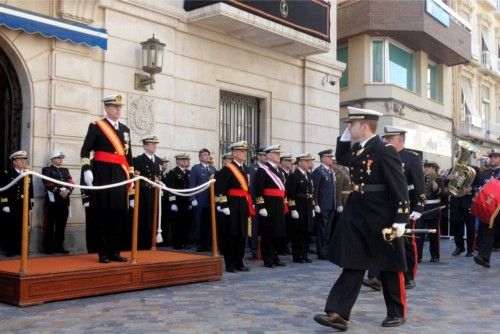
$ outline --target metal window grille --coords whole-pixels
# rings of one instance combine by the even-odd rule
[[[238,94],[225,91],[221,91],[220,97],[219,124],[219,163],[222,163],[222,155],[229,150],[229,146],[235,142],[244,140],[248,142],[250,148],[246,163],[249,163],[250,157],[254,155],[259,145],[259,99],[255,97]]]

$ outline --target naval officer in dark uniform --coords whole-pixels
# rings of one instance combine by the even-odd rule
[[[422,166],[422,160],[419,155],[408,150],[405,147],[406,134],[407,130],[391,126],[385,126],[383,138],[386,142],[393,145],[398,152],[403,164],[403,169],[408,186],[410,205],[410,224],[409,228],[415,228],[417,222],[420,218],[423,212],[426,198],[425,193],[424,178]],[[412,235],[411,238],[405,238],[405,244],[406,258],[408,269],[405,273],[405,285],[406,289],[411,289],[415,287],[415,281],[417,269],[417,241],[415,235]]]
[[[138,231],[138,249],[146,250],[151,248],[152,244],[154,209],[155,187],[148,183],[140,181],[140,191]],[[159,142],[159,137],[155,135],[147,135],[142,138],[144,153],[138,156],[133,159],[134,171],[136,175],[140,175],[154,182],[161,180],[162,159],[155,155],[156,149]],[[130,206],[133,207],[135,204],[131,198]]]
[[[106,113],[106,117],[90,124],[81,150],[81,161],[85,183],[89,186],[102,186],[122,182],[133,176],[132,155],[130,147],[130,131],[128,127],[118,121],[120,117],[123,103],[121,95],[112,95],[102,99]],[[120,256],[120,244],[123,227],[126,223],[128,208],[128,189],[132,187],[125,185],[118,187],[96,191],[92,191],[90,207],[92,207],[98,235],[98,248],[99,262],[106,263],[111,261],[126,262],[126,258]],[[94,157],[90,166],[90,155],[93,150]]]
[[[43,244],[45,253],[49,254],[56,253],[67,254],[70,252],[64,248],[65,230],[69,213],[70,199],[69,197],[74,188],[55,183],[49,180],[42,180],[46,190],[45,203],[45,208],[46,212],[43,231],[44,235]],[[51,161],[51,165],[42,169],[42,174],[56,180],[74,184],[68,168],[62,167],[62,163],[65,156],[60,150],[55,150],[50,153],[49,157]]]
[[[23,198],[24,194],[23,179],[20,179],[9,189],[2,193],[2,209],[7,219],[4,228],[4,232],[6,236],[5,245],[6,255],[9,256],[19,255],[21,251],[21,243],[23,215]],[[16,151],[10,155],[11,166],[7,173],[3,186],[7,185],[15,179],[26,170],[28,170],[27,161],[27,151]],[[34,204],[32,178],[30,174],[29,179],[29,210],[32,210]]]
[[[366,269],[379,270],[387,312],[387,316],[382,323],[382,327],[395,327],[404,324],[406,315],[406,301],[403,272],[407,270],[404,248],[404,241],[400,237],[404,234],[405,226],[409,221],[409,202],[407,185],[398,153],[392,145],[383,143],[382,139],[375,134],[378,120],[382,114],[372,110],[348,107],[349,125],[337,142],[336,159],[349,168],[352,184],[352,191],[336,227],[327,254],[328,259],[344,269],[330,291],[325,308],[326,314],[318,314],[314,318],[319,324],[342,330],[347,329],[351,311],[359,293]],[[383,240],[382,229],[392,227],[396,232],[397,238],[390,242]],[[358,141],[351,149],[351,138]]]
[[[244,266],[243,261],[246,237],[249,235],[248,230],[249,218],[255,214],[253,203],[249,190],[248,179],[246,172],[246,166],[244,165],[249,147],[247,141],[241,141],[232,144],[229,148],[231,150],[233,160],[225,165],[217,174],[215,187],[220,211],[225,215],[227,219],[224,223],[222,233],[224,240],[224,258],[226,270],[228,272],[234,273],[238,271],[249,271],[248,267]]]
[[[286,199],[284,177],[278,170],[280,159],[280,144],[265,147],[264,151],[267,155],[267,162],[256,171],[254,189],[255,193],[255,203],[258,210],[259,218],[259,230],[258,232],[261,237],[261,245],[263,262],[265,267],[270,268],[277,266],[285,266],[286,264],[281,261],[277,253],[280,239],[286,237],[285,203]]]
[[[309,154],[304,153],[296,157],[297,167],[289,176],[286,184],[288,203],[290,214],[289,226],[292,240],[292,248],[293,262],[298,263],[309,263],[313,261],[308,258],[308,250],[309,236],[313,229],[314,191],[312,177],[309,169],[310,163],[315,159]]]

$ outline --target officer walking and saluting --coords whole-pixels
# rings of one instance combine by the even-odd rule
[[[45,202],[46,218],[44,224],[44,250],[46,254],[58,253],[65,254],[70,253],[64,248],[65,230],[69,213],[70,198],[69,197],[73,190],[73,188],[61,185],[48,180],[42,180],[46,190]],[[51,165],[42,169],[42,174],[56,180],[74,184],[73,180],[68,169],[61,166],[63,160],[65,156],[61,151],[55,150],[50,153],[49,157],[51,161]]]
[[[326,314],[317,314],[314,318],[319,324],[342,330],[347,329],[351,311],[359,293],[365,271],[369,269],[380,271],[382,287],[388,315],[382,323],[382,327],[394,327],[402,325],[405,321],[406,309],[406,299],[403,274],[407,269],[404,248],[404,242],[401,237],[409,220],[409,205],[407,185],[398,153],[392,145],[383,143],[380,137],[375,134],[378,120],[382,113],[371,110],[347,107],[349,125],[337,142],[336,156],[338,161],[349,168],[352,182],[352,191],[336,227],[327,254],[328,259],[344,269],[330,291],[325,308]],[[383,240],[382,229],[392,227],[396,230],[397,238],[390,242]],[[351,149],[351,137],[358,141]]]
[[[140,182],[140,194],[138,232],[138,249],[150,249],[152,241],[152,229],[154,224],[153,220],[154,216],[154,209],[155,187],[150,184],[145,182]],[[159,142],[159,137],[155,135],[147,135],[142,138],[144,153],[138,156],[133,158],[134,171],[136,175],[140,175],[154,182],[159,181],[161,177],[162,160],[159,157],[155,155],[157,145]],[[132,208],[135,204],[131,198],[130,205]]]
[[[227,272],[233,273],[237,271],[249,271],[248,267],[244,266],[243,261],[245,246],[245,240],[249,233],[248,228],[249,218],[255,215],[252,198],[249,192],[248,178],[244,164],[248,150],[248,144],[245,140],[231,144],[229,148],[232,152],[233,160],[225,165],[218,173],[215,186],[220,210],[228,219],[224,223],[222,234],[224,239],[224,259]]]
[[[101,186],[125,181],[133,176],[132,157],[130,146],[130,131],[128,127],[118,121],[121,115],[121,109],[123,104],[121,95],[112,95],[102,99],[106,113],[106,117],[90,124],[81,150],[81,161],[85,183],[90,186]],[[107,264],[111,261],[126,262],[126,258],[120,256],[120,244],[122,229],[127,219],[128,201],[128,185],[97,191],[92,191],[91,200],[91,205],[95,217],[98,236],[98,248],[99,262]],[[91,167],[90,163],[90,151],[95,151]]]

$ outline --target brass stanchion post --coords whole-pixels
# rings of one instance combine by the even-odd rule
[[[136,264],[137,262],[137,252],[138,230],[138,215],[139,211],[140,189],[140,181],[138,178],[135,182],[134,205],[133,215],[132,232],[132,236],[131,257],[130,264]]]
[[[154,210],[153,217],[152,238],[151,251],[157,251],[156,244],[157,228],[159,223],[158,220],[158,208],[159,188],[155,186],[154,201]]]
[[[27,271],[27,266],[29,246],[28,242],[29,238],[28,234],[29,232],[29,181],[30,183],[29,175],[23,176],[23,209],[22,224],[21,247],[21,258],[20,273],[24,275]]]
[[[215,196],[214,183],[213,181],[210,185],[210,192],[211,220],[212,242],[212,256],[214,257],[218,256],[218,252],[217,233],[216,221]]]

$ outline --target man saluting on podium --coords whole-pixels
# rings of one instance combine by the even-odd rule
[[[130,146],[130,131],[128,127],[118,121],[121,115],[122,101],[122,95],[112,95],[102,99],[106,113],[106,117],[90,124],[81,150],[81,159],[84,181],[89,186],[102,186],[125,181],[133,175],[132,156]],[[91,205],[94,209],[97,231],[99,263],[107,263],[111,261],[126,262],[126,258],[120,256],[120,250],[121,230],[127,218],[128,200],[128,185],[93,192],[91,199]],[[90,162],[90,151],[95,152],[91,168]]]

